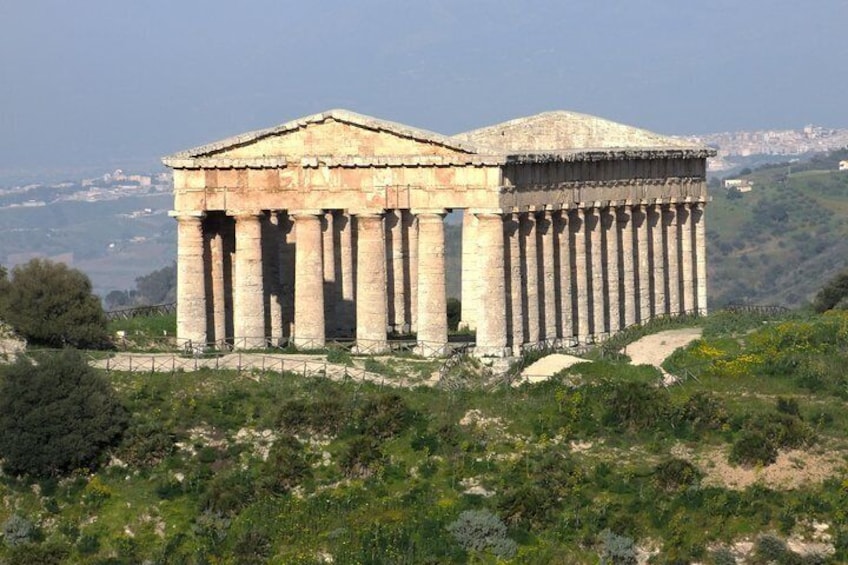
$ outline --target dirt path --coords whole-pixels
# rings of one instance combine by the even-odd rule
[[[630,357],[632,364],[637,365],[647,364],[660,368],[662,362],[678,348],[684,347],[693,341],[700,338],[702,334],[702,328],[685,328],[665,331],[643,337],[625,347],[622,352]]]

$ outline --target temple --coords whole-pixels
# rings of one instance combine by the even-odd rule
[[[624,328],[660,316],[707,311],[705,240],[706,160],[715,151],[636,128],[573,112],[548,112],[453,136],[443,135],[342,110],[333,110],[170,155],[162,161],[174,171],[174,216],[178,223],[177,334],[195,347],[256,348],[288,343],[303,349],[322,348],[328,339],[353,338],[357,352],[386,352],[390,333],[414,333],[422,356],[442,356],[448,345],[445,269],[445,218],[450,211],[462,215],[461,325],[476,332],[475,352],[481,356],[509,356],[539,345],[570,345],[600,340]]]

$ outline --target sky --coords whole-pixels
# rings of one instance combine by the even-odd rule
[[[561,109],[587,113],[667,134],[692,134],[740,130],[800,128],[807,124],[848,128],[848,0],[709,0],[521,0],[241,0],[0,0],[0,173],[119,163],[157,163],[160,156],[251,130],[274,126],[304,115],[338,107],[449,134],[543,111]]]

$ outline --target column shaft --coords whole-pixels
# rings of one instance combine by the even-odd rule
[[[313,211],[293,211],[296,234],[295,262],[294,329],[293,343],[297,348],[308,349],[322,348],[325,344],[325,319],[323,277],[323,239],[321,227],[323,212],[317,210]]]
[[[688,313],[696,311],[696,290],[694,284],[694,276],[695,262],[693,258],[693,226],[691,221],[690,204],[688,203],[679,204],[678,213],[678,219],[681,249],[680,256],[681,263],[680,267],[682,282],[682,296],[681,307],[683,313]]]
[[[207,340],[207,316],[205,285],[206,278],[204,257],[203,216],[199,215],[176,215],[178,226],[177,277],[177,337],[180,342],[189,342],[192,348],[203,348]]]
[[[356,317],[357,321],[356,330],[357,350],[364,353],[380,353],[388,350],[387,335],[387,305],[385,239],[383,220],[383,213],[356,213],[357,262]]]
[[[266,337],[264,283],[261,212],[240,212],[235,215],[236,242],[235,267],[238,282],[234,286],[234,347],[244,349],[264,348],[267,344]]]
[[[708,314],[707,299],[707,274],[706,251],[705,212],[705,202],[698,202],[693,208],[695,231],[695,251],[696,273],[697,299],[697,307],[699,314],[704,315]]]
[[[521,224],[523,267],[525,279],[524,310],[527,320],[526,343],[532,347],[537,345],[541,339],[538,264],[537,229],[535,213],[529,212],[521,215]]]
[[[573,277],[572,261],[571,257],[572,251],[569,215],[568,210],[561,210],[558,216],[557,226],[560,262],[560,306],[562,325],[561,337],[569,343],[575,334],[573,321],[572,300],[573,293],[572,289]]]
[[[216,229],[209,234],[210,258],[209,268],[211,272],[211,296],[212,334],[207,336],[207,341],[214,344],[216,348],[222,348],[226,342],[226,319],[224,257],[224,242],[220,227],[216,225]]]
[[[525,325],[523,302],[523,289],[525,285],[521,259],[521,239],[520,214],[514,213],[504,217],[504,241],[508,248],[505,258],[509,264],[505,265],[506,275],[508,302],[507,332],[513,355],[520,355],[525,339],[524,329]]]
[[[680,278],[678,254],[678,246],[679,238],[677,220],[677,209],[676,204],[669,204],[665,211],[665,223],[666,261],[667,287],[667,293],[669,304],[669,315],[677,315],[681,312],[680,305]]]
[[[337,278],[335,257],[336,253],[334,237],[334,216],[332,211],[326,211],[321,218],[322,240],[322,252],[324,301],[325,335],[335,335],[334,315],[336,310],[338,297],[337,292]]]
[[[293,335],[293,330],[295,311],[295,300],[294,296],[295,290],[296,266],[296,234],[293,219],[287,212],[281,212],[278,217],[280,232],[278,243],[279,247],[280,281],[281,320],[281,330],[283,339],[291,339]]]
[[[609,206],[603,210],[603,222],[606,257],[604,262],[607,267],[607,288],[609,323],[609,333],[615,333],[621,329],[621,313],[619,263],[619,241],[617,225],[616,210],[614,206]]]
[[[266,232],[263,236],[264,248],[267,252],[263,262],[265,266],[265,292],[268,297],[268,314],[270,335],[272,344],[276,346],[282,343],[285,339],[283,330],[284,320],[283,316],[282,275],[283,267],[281,262],[282,254],[280,249],[283,244],[282,224],[284,220],[280,211],[271,211],[267,223],[263,225]]]
[[[356,322],[355,301],[355,267],[354,260],[355,254],[353,244],[353,224],[352,217],[345,213],[340,213],[335,217],[334,226],[337,230],[339,243],[339,271],[336,276],[340,278],[340,300],[337,304],[336,317],[337,334],[344,337],[353,337],[355,333]]]
[[[417,336],[419,353],[425,357],[442,356],[445,352],[448,339],[447,311],[446,300],[444,211],[414,211],[418,220],[419,243],[418,268],[419,285],[418,290],[418,329]]]
[[[651,268],[652,272],[653,306],[652,314],[655,316],[663,316],[668,313],[666,304],[665,289],[665,268],[664,261],[662,209],[661,204],[654,204],[649,209],[649,223],[651,238]]]
[[[551,345],[556,344],[559,313],[557,308],[555,279],[556,273],[556,268],[554,260],[555,254],[555,245],[553,219],[551,211],[547,210],[539,215],[537,226],[540,236],[539,241],[541,245],[541,265],[542,283],[540,287],[543,292],[543,298],[540,302],[543,338],[546,343]]]
[[[583,208],[579,208],[573,211],[570,222],[574,241],[574,270],[576,302],[576,335],[580,343],[586,343],[590,334],[590,304],[588,288],[587,257],[587,246],[585,212]]]
[[[636,273],[634,265],[633,242],[634,238],[633,225],[633,211],[631,205],[627,204],[618,212],[618,222],[621,240],[622,268],[622,293],[621,298],[623,303],[624,319],[624,328],[630,327],[636,323],[636,300],[637,296],[636,281]]]
[[[602,228],[600,220],[600,211],[597,207],[586,208],[585,219],[587,237],[590,247],[590,288],[592,309],[591,310],[591,328],[590,333],[597,339],[608,331],[605,318],[606,307],[605,303],[607,298],[604,291],[604,273],[602,235]]]
[[[478,304],[479,284],[477,279],[479,250],[476,234],[477,218],[467,208],[463,213],[462,238],[461,281],[461,314],[460,329],[476,330],[476,320],[478,313]]]
[[[636,229],[636,248],[638,287],[638,301],[639,305],[638,312],[639,321],[642,325],[651,319],[651,294],[650,252],[648,230],[647,207],[643,205],[633,207],[633,216]]]
[[[482,213],[476,213],[478,221],[477,229],[480,252],[479,260],[480,272],[485,274],[480,283],[481,288],[480,299],[485,308],[481,308],[479,312],[480,316],[477,320],[477,338],[476,353],[481,356],[504,356],[507,352],[505,289],[503,217],[498,213]]]

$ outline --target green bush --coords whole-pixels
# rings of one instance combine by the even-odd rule
[[[677,458],[672,458],[659,464],[654,468],[653,475],[653,482],[660,489],[669,492],[673,492],[683,490],[696,483],[700,479],[701,474],[697,468],[690,462],[686,460]]]
[[[311,476],[311,468],[302,445],[295,437],[285,436],[276,440],[270,450],[267,458],[262,467],[263,484],[274,494],[285,494]]]
[[[92,293],[91,283],[86,275],[61,263],[55,263],[42,259],[34,259],[28,263],[14,268],[10,279],[0,278],[0,318],[9,324],[22,336],[32,343],[54,347],[102,348],[109,345],[106,320],[99,298]]]
[[[362,436],[355,436],[349,443],[339,459],[339,465],[345,476],[353,478],[366,478],[370,477],[379,471],[385,463],[385,457],[380,448],[379,442],[372,437]]]
[[[413,421],[414,414],[400,395],[393,393],[388,393],[368,400],[358,412],[357,427],[361,433],[367,436],[379,439],[385,439],[393,437],[405,430]]]
[[[669,401],[667,396],[656,388],[644,383],[632,382],[616,382],[607,384],[605,422],[633,432],[653,429],[664,422],[669,411]]]
[[[153,467],[175,451],[175,435],[167,430],[160,421],[142,421],[131,424],[125,432],[116,456],[128,465],[135,467]]]
[[[63,475],[75,469],[96,467],[104,451],[118,442],[126,425],[126,413],[110,385],[92,369],[77,351],[65,350],[60,353],[39,355],[35,363],[26,358],[19,358],[15,364],[0,368],[0,455],[4,460],[4,471],[14,474],[27,474],[40,477]]]
[[[30,543],[14,546],[7,552],[5,564],[10,565],[61,565],[67,562],[69,551],[67,547],[55,542],[35,544]]]
[[[731,463],[749,466],[766,466],[775,462],[778,454],[778,449],[776,445],[768,440],[761,432],[753,430],[744,430],[733,444],[729,457]]]
[[[312,434],[335,435],[345,427],[347,420],[344,407],[339,401],[332,399],[322,399],[311,401],[295,400],[285,403],[279,411],[276,422],[278,428],[289,434]]]

